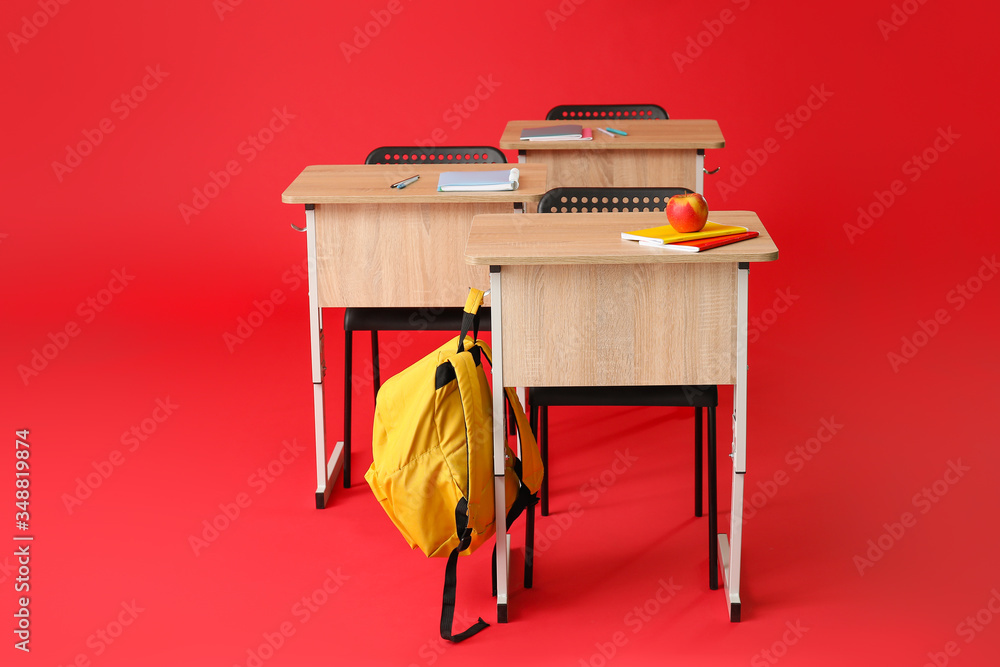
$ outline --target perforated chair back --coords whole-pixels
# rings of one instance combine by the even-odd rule
[[[377,148],[370,152],[366,159],[364,164],[474,164],[507,163],[506,156],[497,148],[486,146],[455,146],[433,147],[405,146],[386,146]]]
[[[653,104],[629,104],[613,105],[595,104],[593,105],[559,105],[550,110],[546,116],[546,120],[552,120],[631,119],[668,119],[668,114],[661,106]]]
[[[668,200],[674,195],[692,193],[689,189],[681,187],[561,187],[548,190],[539,202],[537,212],[542,213],[634,212],[661,211],[665,209]]]

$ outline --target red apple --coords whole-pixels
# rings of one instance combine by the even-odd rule
[[[709,209],[705,199],[700,193],[677,194],[670,198],[666,206],[666,214],[669,224],[678,232],[685,233],[698,232],[703,228],[707,220]]]

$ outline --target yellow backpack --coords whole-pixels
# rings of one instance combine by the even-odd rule
[[[491,362],[491,348],[477,339],[478,325],[475,316],[482,302],[483,292],[473,288],[467,301],[461,334],[384,383],[377,395],[373,432],[373,461],[365,477],[378,501],[412,548],[420,548],[427,557],[448,557],[441,622],[441,637],[458,643],[489,626],[481,619],[463,633],[452,634],[458,554],[470,554],[495,534],[492,401],[491,390],[482,365],[482,355]],[[515,417],[520,437],[523,461],[519,461],[505,446],[505,478],[508,526],[533,499],[544,476],[538,447],[514,390],[505,390]],[[472,326],[473,337],[466,335]]]

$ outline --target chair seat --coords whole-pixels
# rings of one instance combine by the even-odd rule
[[[673,385],[669,386],[606,386],[528,387],[528,402],[533,405],[562,406],[660,406],[683,407],[715,407],[719,404],[717,387],[713,385]]]
[[[450,307],[441,309],[397,307],[373,308],[345,308],[344,329],[348,331],[417,331],[421,330],[436,331],[460,331],[464,312],[462,307]],[[480,317],[480,329],[487,332],[491,327],[490,309],[486,306],[479,309]]]

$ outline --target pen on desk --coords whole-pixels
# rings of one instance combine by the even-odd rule
[[[595,128],[601,132],[602,132],[608,136],[613,138],[615,135],[603,128],[597,127],[599,128]]]
[[[608,127],[605,131],[612,133],[622,136],[628,136],[627,132]]]
[[[415,182],[419,179],[419,175],[416,175],[398,182],[391,185],[390,188],[402,189]]]

